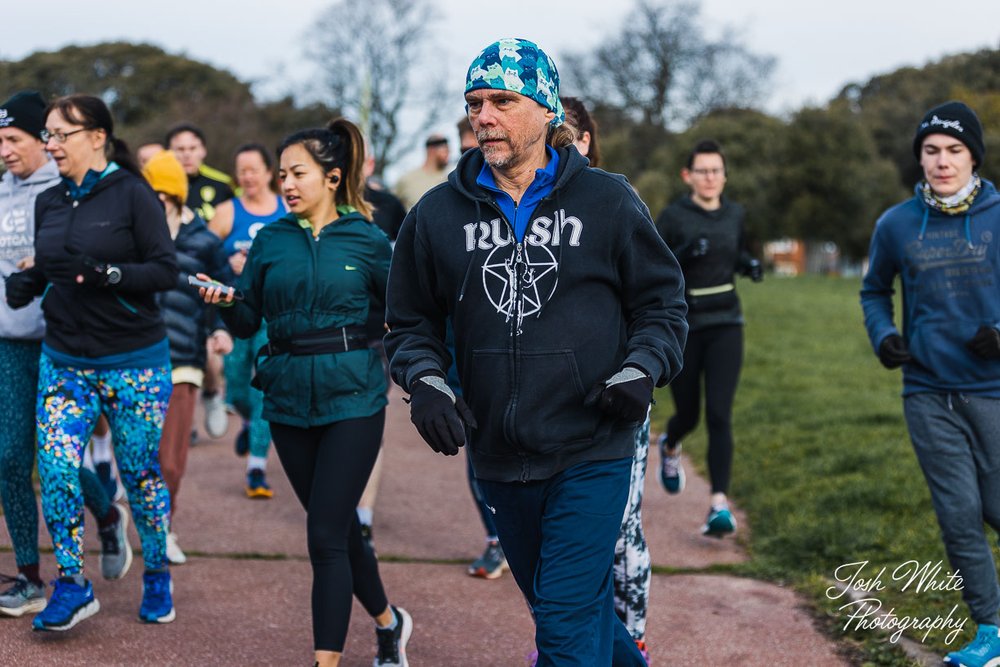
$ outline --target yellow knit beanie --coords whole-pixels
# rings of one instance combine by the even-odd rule
[[[160,192],[177,197],[182,202],[186,201],[188,192],[188,178],[181,164],[170,150],[163,150],[152,157],[141,170],[143,175],[155,191]]]

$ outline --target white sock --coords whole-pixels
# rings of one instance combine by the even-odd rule
[[[263,457],[250,455],[247,461],[247,470],[258,469],[265,471],[267,464],[267,458]]]
[[[371,526],[373,519],[373,509],[366,507],[357,507],[357,514],[360,523],[366,525]]]
[[[95,434],[92,435],[91,442],[92,455],[95,463],[111,462],[112,458],[112,439],[110,430],[102,436]]]

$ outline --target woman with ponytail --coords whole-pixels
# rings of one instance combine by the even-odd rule
[[[377,641],[376,666],[406,665],[405,647],[413,625],[406,611],[390,605],[382,585],[374,552],[363,538],[355,510],[376,459],[383,429],[386,388],[380,358],[368,345],[365,328],[371,295],[384,296],[391,252],[388,238],[371,220],[372,208],[363,196],[364,143],[358,128],[345,119],[334,120],[325,128],[303,130],[286,138],[278,149],[280,185],[291,213],[262,228],[254,239],[238,284],[240,299],[234,300],[232,291],[221,287],[200,291],[207,302],[218,304],[232,335],[248,338],[265,322],[268,342],[258,353],[255,381],[264,393],[263,417],[269,422],[276,451],[295,492],[307,513],[307,541],[313,572],[312,604],[315,659],[320,667],[339,665],[347,633],[353,593],[375,620]]]
[[[47,108],[42,136],[63,180],[39,196],[36,203],[35,267],[8,277],[7,300],[12,307],[21,307],[40,294],[46,327],[40,360],[37,408],[38,460],[43,512],[53,543],[60,575],[46,609],[34,619],[34,630],[65,631],[101,608],[83,571],[83,502],[79,474],[83,449],[102,413],[110,424],[117,462],[143,548],[144,592],[138,616],[147,623],[168,623],[175,618],[165,548],[171,501],[159,469],[158,450],[165,411],[171,394],[169,347],[155,292],[172,289],[178,274],[174,248],[160,201],[141,177],[125,143],[114,137],[112,116],[101,99],[83,94],[59,98]],[[124,576],[132,556],[124,536],[126,514],[122,512],[119,530],[107,536],[112,558],[106,549],[101,565],[105,575]]]

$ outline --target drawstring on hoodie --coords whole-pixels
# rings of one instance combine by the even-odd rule
[[[459,303],[463,300],[464,296],[479,249],[479,242],[474,231],[473,238],[473,250],[469,260],[461,286],[458,298]],[[478,226],[481,220],[481,203],[476,199],[476,212],[475,223],[477,227],[475,232],[478,232]]]
[[[561,267],[563,250],[565,244],[562,235],[562,231],[558,214],[561,209],[560,202],[560,189],[554,189],[555,197],[555,207],[556,215],[553,216],[556,225],[560,225],[559,233],[560,243],[554,271],[555,273],[555,282],[551,293],[548,298],[541,303],[536,314],[536,320],[539,319],[548,302],[552,300],[559,285],[559,272]]]
[[[964,219],[964,235],[969,249],[973,249],[974,247],[971,234],[971,212],[966,212]],[[928,222],[930,208],[925,205],[920,230],[918,236],[918,241],[923,241]]]

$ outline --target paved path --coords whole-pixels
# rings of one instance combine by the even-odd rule
[[[191,452],[189,470],[180,493],[175,526],[190,562],[174,569],[177,621],[153,628],[135,620],[141,593],[141,562],[120,582],[93,581],[102,609],[98,615],[65,634],[31,633],[28,619],[0,619],[0,665],[193,665],[311,665],[311,639],[304,515],[272,454],[270,477],[277,496],[271,501],[248,501],[242,493],[244,463],[231,452],[237,424],[232,420],[226,438],[200,441]],[[375,518],[375,538],[389,599],[411,611],[416,627],[408,650],[413,667],[520,666],[533,646],[531,620],[510,574],[492,582],[468,577],[464,567],[483,550],[482,530],[467,489],[463,458],[440,458],[423,445],[409,423],[406,409],[395,392],[388,413],[385,468]],[[683,574],[653,575],[647,639],[656,665],[808,665],[820,667],[847,664],[836,654],[836,646],[815,630],[801,599],[789,590],[765,582],[697,572],[712,564],[738,562],[746,557],[736,540],[716,540],[697,533],[707,509],[708,489],[705,481],[689,473],[687,489],[680,496],[668,497],[651,476],[645,493],[644,522],[655,565],[683,568]],[[343,667],[370,666],[374,651],[373,625],[356,603]],[[15,570],[6,530],[0,530],[0,573]],[[87,536],[90,572],[96,572],[97,540],[91,529]],[[55,577],[53,556],[44,554],[42,567],[45,578]],[[746,519],[737,512],[741,531],[746,531]],[[651,473],[659,457],[651,456]],[[43,528],[42,544],[50,545]]]

